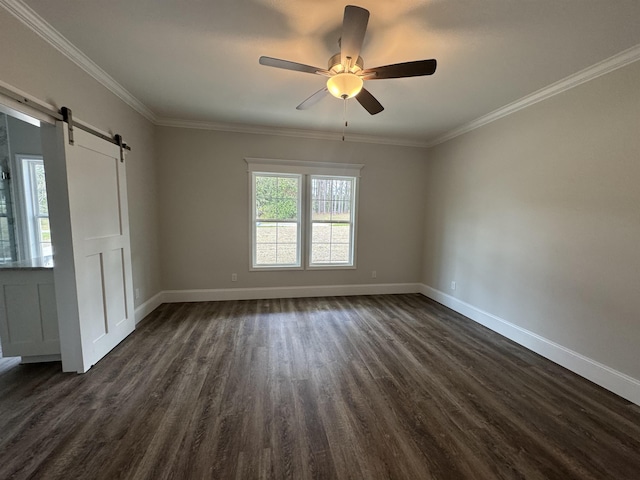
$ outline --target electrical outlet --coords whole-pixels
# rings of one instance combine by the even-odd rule
[[[234,282],[238,281],[237,280],[237,275],[236,273],[232,273],[231,277],[231,281]]]
[[[374,278],[377,278],[377,272],[374,270],[373,270],[371,275],[373,279]]]
[[[451,288],[452,290],[456,290],[456,281],[451,281]]]

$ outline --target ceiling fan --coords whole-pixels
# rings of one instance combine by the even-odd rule
[[[326,86],[309,97],[296,107],[299,111],[308,109],[330,93],[337,98],[346,99],[354,97],[372,116],[379,113],[385,109],[376,98],[362,86],[364,81],[373,80],[431,75],[435,72],[437,64],[435,59],[413,61],[364,69],[364,63],[360,54],[370,14],[368,10],[357,6],[347,5],[344,11],[342,34],[339,40],[340,52],[332,56],[329,60],[327,70],[320,68],[298,63],[265,56],[260,56],[259,63],[263,65],[306,73],[316,74],[328,77]]]

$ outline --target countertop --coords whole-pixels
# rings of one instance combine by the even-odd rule
[[[4,263],[0,263],[0,270],[29,270],[52,269],[54,265],[52,256],[48,256],[42,257],[18,261]]]

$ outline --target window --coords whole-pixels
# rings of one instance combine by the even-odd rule
[[[38,258],[52,255],[51,233],[49,223],[46,183],[43,159],[39,156],[16,155],[16,163],[18,168],[20,180],[19,185],[20,201],[24,214],[23,235],[25,239],[24,257],[29,258]]]
[[[357,191],[357,183],[362,165],[253,159],[246,159],[250,172],[252,251],[252,269],[296,269],[355,268],[355,247]]]

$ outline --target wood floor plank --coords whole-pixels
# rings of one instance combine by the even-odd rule
[[[149,316],[128,339],[84,375],[60,373],[60,364],[26,365],[3,361],[0,373],[0,478],[14,479],[316,479],[599,479],[636,480],[640,478],[640,408],[418,294],[164,304]]]

